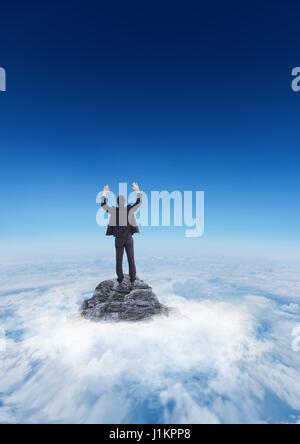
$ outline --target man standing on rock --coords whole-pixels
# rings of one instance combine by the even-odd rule
[[[125,205],[125,196],[118,196],[117,201],[117,207],[109,207],[107,204],[107,195],[109,191],[109,185],[104,186],[102,193],[101,206],[104,210],[110,214],[109,224],[107,228],[106,235],[115,237],[116,261],[116,272],[119,285],[118,285],[117,290],[127,292],[128,289],[124,283],[123,265],[123,258],[124,250],[125,248],[129,266],[130,285],[133,290],[136,277],[136,270],[134,256],[134,249],[133,234],[140,232],[135,218],[133,213],[142,205],[142,196],[138,184],[134,182],[132,186],[134,191],[137,193],[137,198],[135,203],[131,205]]]

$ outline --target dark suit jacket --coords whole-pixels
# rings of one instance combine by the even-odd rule
[[[139,233],[139,229],[135,218],[134,213],[142,204],[142,194],[137,192],[137,199],[134,204],[123,207],[109,207],[107,204],[107,199],[102,195],[101,206],[104,210],[110,214],[109,224],[107,228],[106,235],[109,236],[111,235],[117,237],[125,237],[129,234]]]

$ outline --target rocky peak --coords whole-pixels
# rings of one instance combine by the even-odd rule
[[[168,315],[169,309],[161,303],[153,292],[151,287],[142,280],[137,279],[132,289],[130,286],[129,276],[125,275],[121,290],[116,279],[105,280],[99,283],[95,290],[92,298],[84,301],[81,314],[84,318],[95,321],[136,321],[149,319],[156,315]]]

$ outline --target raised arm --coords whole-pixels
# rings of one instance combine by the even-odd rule
[[[137,196],[137,198],[135,203],[131,205],[131,210],[135,211],[141,206],[142,202],[142,193],[140,192],[139,185],[137,183],[133,182],[132,187],[135,192],[136,190]]]
[[[103,188],[101,200],[101,206],[104,211],[109,212],[111,211],[111,206],[110,208],[107,204],[107,195],[109,191],[109,186],[107,185],[106,184]]]

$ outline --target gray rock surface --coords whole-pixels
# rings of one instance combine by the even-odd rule
[[[133,290],[130,287],[129,275],[125,275],[123,283],[125,287],[122,292],[118,290],[118,283],[116,279],[105,280],[98,285],[95,290],[92,298],[84,301],[81,314],[84,318],[95,321],[137,321],[149,319],[155,315],[168,315],[169,311],[168,307],[161,304],[157,297],[153,292],[150,286],[141,280],[137,279]]]

